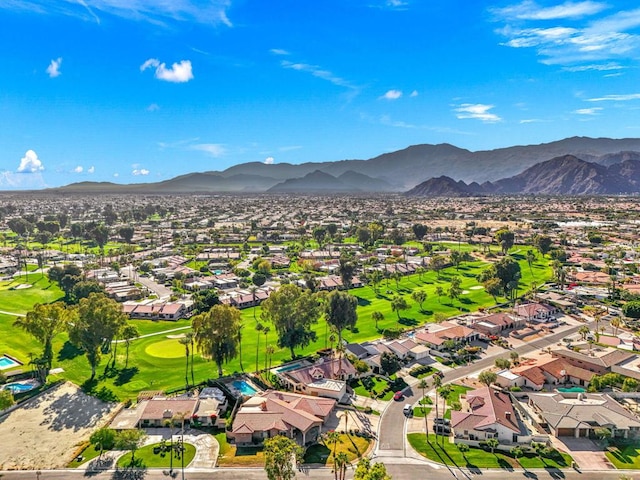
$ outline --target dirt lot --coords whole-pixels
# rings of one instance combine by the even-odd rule
[[[97,425],[101,426],[115,408],[117,404],[108,404],[82,393],[78,387],[69,383],[64,383],[29,401],[7,415],[0,418],[0,469],[22,469],[57,468],[65,466],[71,459],[77,444],[86,440]]]

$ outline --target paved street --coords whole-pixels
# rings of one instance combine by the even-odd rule
[[[387,470],[392,476],[393,480],[449,480],[453,479],[464,480],[478,479],[487,480],[504,480],[505,476],[516,479],[553,480],[563,479],[570,480],[618,480],[623,473],[631,478],[638,473],[633,471],[579,472],[572,470],[559,471],[533,470],[528,471],[520,470],[507,471],[503,470],[492,470],[472,471],[457,469],[452,469],[442,466],[436,469],[427,468],[423,463],[413,462],[407,459],[399,459],[394,463],[387,462]],[[97,474],[88,475],[84,472],[77,470],[67,470],[41,471],[39,475],[33,471],[14,471],[0,472],[1,480],[84,480],[91,478],[97,480],[110,480],[134,478],[149,480],[166,480],[170,478],[167,473],[159,469],[149,470],[138,476],[125,476],[120,472],[108,471]],[[213,479],[236,480],[263,480],[268,479],[263,469],[239,469],[217,469],[202,471],[186,470],[184,478],[188,480],[209,480]],[[297,478],[302,480],[307,479],[330,480],[334,478],[334,474],[327,468],[312,469],[297,474]],[[353,470],[349,470],[346,478],[353,479]],[[177,479],[182,478],[179,471]]]
[[[396,457],[403,457],[407,456],[405,438],[405,417],[402,410],[405,403],[415,404],[420,398],[421,391],[414,387],[410,386],[405,389],[405,400],[398,402],[391,402],[383,413],[380,423],[379,440],[375,453],[381,458]],[[443,384],[468,376],[477,371],[493,366],[495,358],[506,355],[508,351],[490,357],[486,357],[467,366],[454,368],[445,373]],[[535,341],[525,344],[513,349],[521,355],[556,344],[567,335],[577,332],[581,325],[578,325]]]

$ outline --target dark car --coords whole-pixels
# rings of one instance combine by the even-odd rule
[[[437,425],[439,425],[450,426],[451,422],[449,419],[443,418],[435,418],[434,420],[434,424]]]
[[[433,426],[433,430],[436,434],[445,435],[449,435],[451,432],[450,426],[435,424]]]

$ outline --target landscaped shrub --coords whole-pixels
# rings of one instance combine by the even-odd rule
[[[423,376],[431,374],[434,370],[432,367],[424,365],[420,365],[413,368],[409,372],[411,376],[418,378],[420,378],[420,376]]]

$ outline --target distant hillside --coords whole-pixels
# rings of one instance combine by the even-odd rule
[[[475,183],[468,185],[461,181],[456,182],[448,177],[431,178],[410,190],[405,195],[414,196],[466,196],[474,194],[533,194],[568,195],[625,194],[640,193],[640,160],[625,160],[620,163],[615,163],[607,167],[598,163],[584,161],[572,155],[565,155],[535,165],[515,176],[491,182],[487,182],[480,186]]]
[[[384,154],[367,160],[345,160],[329,162],[313,162],[296,165],[287,163],[269,164],[254,162],[237,165],[220,172],[191,173],[157,183],[125,185],[85,182],[62,187],[53,191],[96,191],[164,193],[219,192],[247,192],[256,193],[270,191],[296,191],[310,186],[309,181],[298,181],[315,172],[322,172],[335,178],[328,183],[317,176],[320,182],[310,189],[315,192],[347,191],[344,186],[350,187],[352,191],[372,192],[405,191],[428,179],[445,176],[459,179],[466,183],[473,182],[484,183],[516,176],[538,163],[569,155],[584,161],[608,167],[630,160],[640,160],[640,139],[620,139],[574,137],[540,145],[517,146],[486,151],[473,152],[447,144],[411,146],[401,150]],[[505,183],[504,188],[510,190],[514,189]],[[287,185],[277,186],[288,181]]]
[[[343,182],[337,178],[329,174],[317,170],[308,174],[301,178],[289,179],[270,188],[267,192],[270,193],[339,193],[360,192],[361,190]]]

